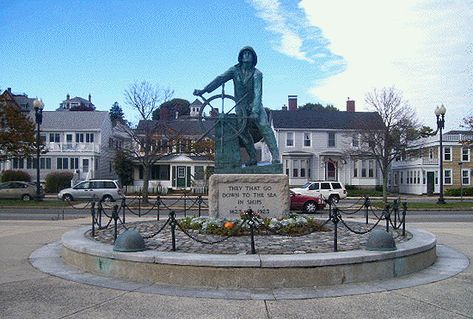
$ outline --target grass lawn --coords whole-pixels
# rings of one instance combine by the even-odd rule
[[[412,209],[427,210],[431,209],[435,210],[450,209],[473,209],[473,202],[469,202],[465,201],[464,202],[458,201],[448,201],[444,204],[437,204],[437,199],[434,199],[430,202],[420,202],[405,200],[407,201],[401,200],[401,203],[407,202],[407,210]],[[378,208],[383,208],[383,204],[381,200],[371,200],[371,204]],[[400,206],[400,210],[403,208]],[[393,201],[388,201],[391,203]]]

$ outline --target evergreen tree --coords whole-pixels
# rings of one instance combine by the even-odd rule
[[[127,121],[125,120],[123,111],[121,107],[119,106],[118,102],[114,102],[109,112],[111,121],[113,126],[116,126],[117,123],[120,123],[124,125],[127,125]]]

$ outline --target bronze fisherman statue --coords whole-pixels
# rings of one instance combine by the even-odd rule
[[[194,90],[194,95],[201,96],[205,93],[209,93],[213,91],[229,80],[233,80],[234,88],[234,99],[239,102],[236,106],[235,110],[237,117],[242,118],[246,116],[245,127],[239,137],[240,141],[245,148],[249,156],[249,161],[245,166],[252,166],[257,164],[256,151],[254,145],[254,140],[249,128],[251,125],[255,125],[268,147],[272,156],[272,163],[279,163],[279,153],[275,137],[273,131],[270,127],[266,112],[262,104],[262,73],[255,67],[257,63],[257,57],[256,53],[252,47],[246,46],[239,51],[238,58],[238,64],[231,67],[221,75],[217,77],[201,90]]]

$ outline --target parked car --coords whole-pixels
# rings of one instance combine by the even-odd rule
[[[78,199],[82,199],[89,200],[95,198],[110,202],[111,201],[115,201],[123,197],[123,192],[117,180],[86,180],[76,184],[72,187],[61,190],[57,195],[59,199],[66,200],[70,201]]]
[[[9,182],[0,183],[0,198],[5,199],[21,199],[25,201],[28,201],[36,198],[36,185],[32,183],[20,181],[7,181]],[[40,198],[44,198],[44,190],[41,186],[40,191]]]
[[[291,190],[297,193],[311,195],[316,196],[321,196],[326,199],[335,203],[338,203],[340,199],[343,199],[347,197],[347,192],[343,184],[339,182],[331,181],[314,181],[312,182],[308,182],[299,188],[292,188]]]
[[[290,198],[291,202],[290,206],[291,210],[301,210],[306,213],[315,213],[319,210],[325,209],[325,202],[320,196],[316,196],[300,194],[290,191]]]

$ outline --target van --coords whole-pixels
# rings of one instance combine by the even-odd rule
[[[95,198],[108,202],[115,201],[119,199],[123,198],[123,192],[117,180],[86,180],[76,184],[72,187],[61,190],[57,195],[59,199],[66,200],[70,201],[79,199],[82,200],[89,200]]]
[[[311,182],[308,182],[299,188],[292,188],[291,190],[296,193],[302,194],[306,194],[314,196],[322,196],[323,198],[335,203],[338,203],[340,199],[343,199],[347,197],[347,192],[343,184],[339,182],[333,181],[315,181]]]

